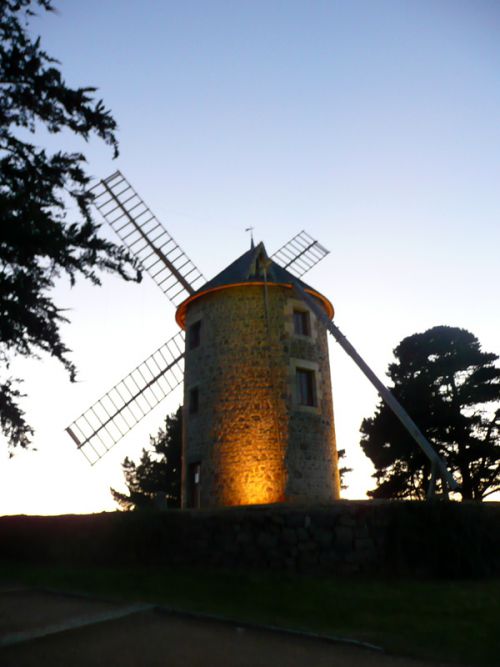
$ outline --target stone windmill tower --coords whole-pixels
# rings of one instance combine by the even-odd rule
[[[269,258],[263,244],[251,248],[208,283],[119,171],[93,187],[95,206],[175,307],[181,331],[171,338],[90,407],[65,429],[91,464],[95,463],[178,385],[184,381],[184,415],[183,506],[211,506],[291,502],[329,501],[340,497],[327,340],[328,331],[360,367],[430,459],[433,471],[431,493],[438,473],[452,489],[457,486],[445,466],[411,419],[332,322],[334,310],[329,300],[299,279],[329,252],[303,231]]]
[[[327,336],[326,330],[294,290],[295,276],[269,259],[262,243],[245,253],[180,305],[176,314],[177,323],[187,332],[186,340],[184,394],[184,506],[234,505],[288,501],[329,501],[339,497],[339,489]],[[329,300],[308,286],[302,283],[328,317],[333,317],[333,308]]]

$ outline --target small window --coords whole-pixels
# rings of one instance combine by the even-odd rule
[[[190,390],[189,395],[189,413],[194,414],[198,412],[199,406],[199,390],[197,387]]]
[[[297,335],[310,336],[310,323],[309,312],[305,311],[298,310],[294,310],[293,314],[294,326],[294,333]]]
[[[298,368],[296,372],[297,390],[298,404],[306,406],[316,406],[315,385],[315,372],[312,370]]]
[[[189,327],[188,337],[189,349],[194,349],[200,345],[201,337],[201,320],[196,322]]]

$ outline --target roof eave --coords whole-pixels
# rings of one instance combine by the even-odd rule
[[[225,285],[221,285],[199,291],[185,299],[177,308],[175,318],[179,327],[185,330],[186,314],[188,306],[200,298],[208,294],[227,289],[244,286],[262,286],[267,284],[268,287],[278,286],[293,289],[293,284],[289,283],[282,283],[258,281],[244,281]],[[331,302],[322,294],[306,286],[305,291],[312,296],[317,298],[323,307],[329,319],[333,319],[334,315],[334,308]]]

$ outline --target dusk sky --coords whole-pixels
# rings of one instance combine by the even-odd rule
[[[38,136],[52,150],[84,150],[91,174],[103,178],[119,168],[208,280],[250,247],[246,227],[253,226],[256,241],[263,240],[270,255],[303,228],[332,252],[304,278],[334,303],[336,323],[383,380],[395,346],[406,336],[442,324],[467,328],[479,338],[485,351],[500,354],[500,204],[500,5],[496,0],[318,1],[239,0],[171,2],[167,1],[87,0],[80,2],[55,2],[59,14],[40,15],[32,24],[47,52],[60,60],[69,85],[95,85],[119,124],[120,157],[113,161],[111,151],[95,139],[85,146],[69,135]],[[108,487],[123,488],[120,463],[126,455],[135,457],[181,400],[181,392],[174,393],[98,464],[91,468],[63,430],[73,419],[178,330],[172,306],[147,275],[139,286],[105,275],[100,289],[80,281],[73,289],[62,279],[53,296],[72,322],[62,332],[79,370],[79,383],[71,384],[62,366],[50,358],[17,362],[12,370],[26,381],[24,407],[35,432],[35,451],[19,452],[9,461],[5,442],[0,440],[0,514],[88,512],[115,508]],[[332,340],[330,346],[337,440],[353,470],[345,497],[362,498],[373,485],[370,463],[359,448],[359,423],[374,412],[378,395],[354,364]],[[114,240],[113,232],[103,224],[102,234]]]

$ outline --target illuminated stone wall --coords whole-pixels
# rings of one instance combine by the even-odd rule
[[[310,500],[326,501],[338,497],[338,477],[326,332],[316,326],[313,315],[311,337],[295,336],[293,330],[293,302],[291,289],[270,284],[266,291],[261,285],[245,285],[209,293],[187,306],[186,328],[201,319],[201,341],[198,347],[186,350],[185,379],[185,443],[184,490],[190,463],[201,462],[201,506],[243,505]],[[317,381],[317,408],[298,407],[295,387],[296,367],[306,367],[315,370]],[[199,403],[197,413],[188,412],[192,389],[198,389]]]

